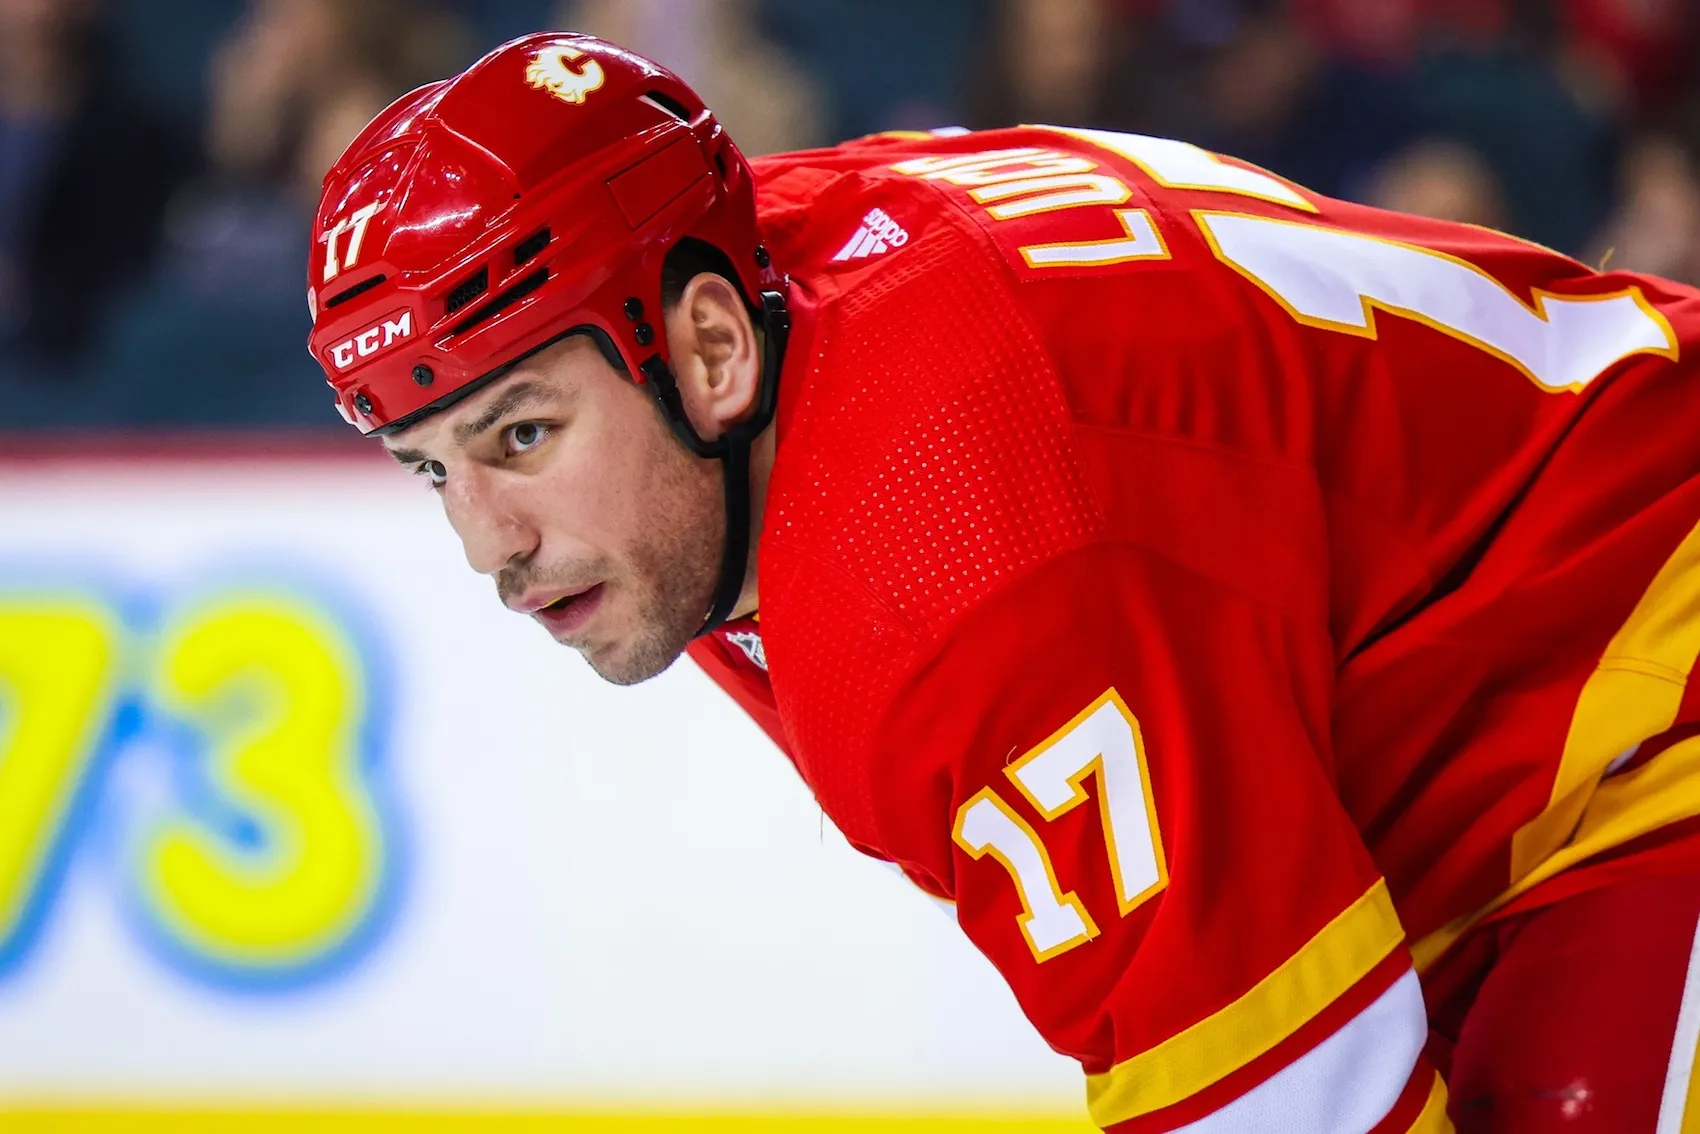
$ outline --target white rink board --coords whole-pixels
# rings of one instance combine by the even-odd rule
[[[90,772],[77,814],[60,824],[58,882],[45,881],[0,960],[0,1101],[106,1098],[128,1102],[275,1099],[517,1105],[1014,1105],[1079,1114],[1083,1092],[1078,1069],[1042,1045],[991,968],[936,905],[884,867],[848,849],[782,755],[688,662],[635,689],[609,687],[532,624],[500,609],[489,582],[468,570],[433,497],[375,453],[157,459],[119,455],[86,461],[0,458],[0,615],[43,588],[142,613],[181,605],[215,582],[308,579],[356,622],[390,690],[388,742],[380,746],[391,816],[383,830],[383,911],[285,980],[221,970],[162,948],[136,920],[137,833],[187,807],[178,760],[143,730]],[[149,683],[149,630],[124,663],[135,684]]]

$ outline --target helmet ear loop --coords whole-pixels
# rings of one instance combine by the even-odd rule
[[[643,362],[639,368],[664,417],[681,443],[699,457],[722,461],[725,498],[726,530],[720,574],[706,619],[694,637],[702,637],[721,625],[731,614],[741,593],[748,564],[751,518],[750,452],[753,441],[772,423],[777,407],[778,384],[790,331],[790,317],[782,294],[774,290],[761,292],[764,347],[762,371],[754,412],[713,439],[703,439],[689,419],[673,373],[658,353]]]

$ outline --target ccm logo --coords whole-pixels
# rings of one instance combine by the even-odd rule
[[[413,334],[412,310],[403,310],[385,317],[347,339],[328,348],[326,354],[337,371],[345,371],[355,364],[387,349],[394,344],[411,338]]]

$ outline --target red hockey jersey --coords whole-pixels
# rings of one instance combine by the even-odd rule
[[[1419,979],[1471,928],[1555,878],[1620,867],[1700,810],[1700,710],[1686,683],[1700,644],[1700,374],[1700,293],[1656,279],[1605,273],[1504,235],[1326,200],[1258,169],[1170,140],[1049,126],[961,136],[886,136],[761,162],[763,228],[791,281],[797,326],[782,379],[778,447],[759,552],[761,617],[697,642],[691,653],[780,742],[844,835],[945,899],[1051,1045],[1083,1063],[1093,1118],[1115,1130],[1445,1130],[1445,1085],[1422,1054],[1428,1029]]]

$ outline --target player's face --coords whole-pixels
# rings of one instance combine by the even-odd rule
[[[492,386],[384,441],[394,457],[433,485],[474,569],[493,577],[503,603],[541,623],[558,641],[578,649],[601,677],[615,683],[632,684],[660,673],[678,657],[705,617],[719,568],[724,507],[718,463],[696,458],[675,440],[648,396],[606,362],[589,338],[575,335],[534,356]]]

